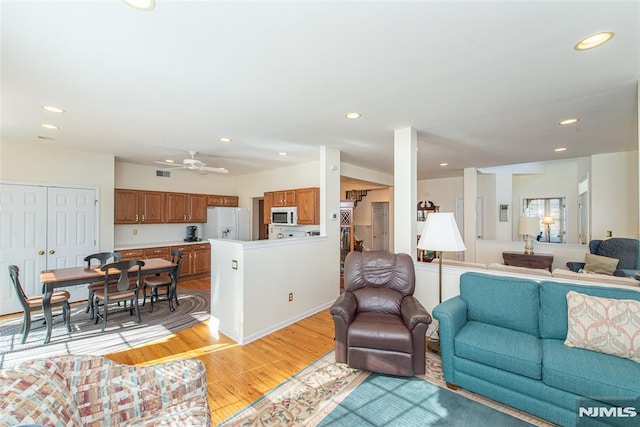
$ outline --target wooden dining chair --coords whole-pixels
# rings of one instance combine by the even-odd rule
[[[139,311],[138,300],[141,278],[141,268],[145,263],[140,260],[127,260],[106,264],[99,269],[105,273],[104,280],[102,288],[94,289],[93,302],[96,324],[102,317],[102,333],[105,330],[108,316],[110,302],[115,302],[129,301],[131,305],[129,309],[131,315],[135,312],[137,323],[140,323],[140,315]],[[131,269],[135,269],[135,280],[129,280],[129,274]],[[103,312],[100,314],[100,304],[102,301]]]
[[[177,294],[177,285],[180,273],[183,256],[182,250],[174,250],[170,253],[172,257],[171,261],[177,265],[174,267],[173,274],[175,276],[176,284],[176,288],[173,295],[170,295],[171,281],[171,276],[167,274],[158,275],[145,278],[142,290],[143,292],[143,301],[142,305],[144,306],[146,302],[147,288],[150,288],[150,303],[149,312],[153,311],[154,298],[158,302],[158,288],[166,287],[166,291],[167,299],[173,297],[176,305],[179,305]]]
[[[120,260],[122,256],[119,252],[102,252],[89,255],[84,258],[87,268],[102,266],[110,262],[115,262]],[[88,285],[88,295],[86,312],[91,312],[90,317],[92,319],[94,318],[93,303],[93,298],[95,289],[103,288],[103,281],[99,282],[95,282]]]
[[[31,315],[33,312],[42,311],[43,309],[42,305],[44,297],[43,295],[29,297],[25,294],[19,279],[19,267],[11,264],[8,268],[13,286],[24,311],[24,315],[22,331],[22,337],[21,344],[24,344],[30,331],[32,320]],[[71,333],[70,322],[70,304],[69,306],[70,293],[66,291],[54,291],[51,298],[51,304],[52,308],[61,307],[64,320],[67,327],[67,331]]]

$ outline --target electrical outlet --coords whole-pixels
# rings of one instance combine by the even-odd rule
[[[137,229],[133,229],[132,232],[134,236],[138,234],[138,230]]]
[[[293,293],[289,293],[288,297],[288,301],[291,302],[293,301]]]

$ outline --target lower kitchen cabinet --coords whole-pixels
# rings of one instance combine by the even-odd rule
[[[201,244],[194,244],[188,245],[172,246],[171,250],[181,249],[183,253],[183,258],[180,276],[182,278],[192,278],[201,276],[203,277],[210,274],[210,260],[211,252],[209,243],[203,243]]]

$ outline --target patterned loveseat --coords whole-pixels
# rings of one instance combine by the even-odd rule
[[[60,356],[51,358],[26,361],[14,367],[0,371],[0,426],[13,426],[19,424],[31,424],[51,426],[162,426],[172,425],[209,426],[211,422],[207,398],[206,372],[202,362],[195,359],[180,360],[150,366],[138,367],[119,364],[102,357],[86,356]]]

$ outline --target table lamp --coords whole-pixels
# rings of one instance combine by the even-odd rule
[[[539,217],[529,217],[521,216],[519,219],[519,234],[524,235],[526,240],[524,254],[527,255],[533,255],[532,235],[538,235],[539,231]]]
[[[550,242],[550,225],[554,223],[554,222],[553,218],[549,216],[545,216],[542,221],[541,223],[545,225],[546,229],[547,237],[547,241]]]
[[[442,252],[455,252],[467,250],[458,229],[453,213],[445,212],[441,213],[431,213],[427,216],[417,247],[422,250],[435,251],[439,261],[439,302],[442,303]],[[436,341],[429,341],[428,348],[432,351],[439,353],[440,351],[439,339]]]

